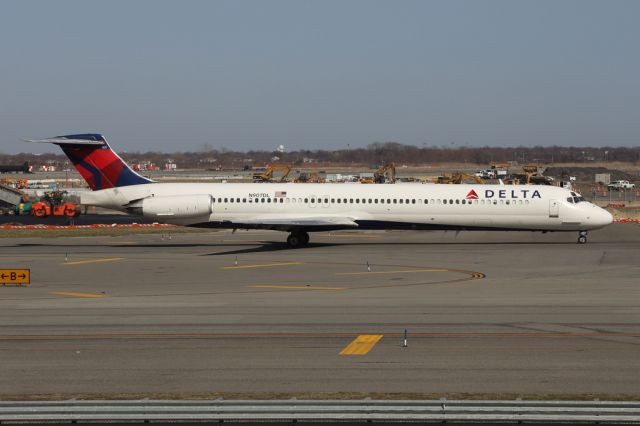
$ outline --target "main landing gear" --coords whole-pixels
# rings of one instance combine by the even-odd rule
[[[585,244],[587,241],[587,231],[579,231],[579,234],[577,242],[579,244]]]
[[[307,245],[309,242],[309,233],[302,231],[298,231],[296,232],[291,232],[287,239],[287,243],[290,247],[295,248],[301,247]]]

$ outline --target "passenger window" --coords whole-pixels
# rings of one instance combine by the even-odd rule
[[[308,198],[305,198],[304,201],[306,203],[310,202],[309,201]]]
[[[403,199],[399,199],[399,203],[402,204],[403,204],[404,200]]]
[[[286,203],[290,203],[290,199],[288,198],[286,198]]]
[[[443,204],[447,204],[447,200],[445,198],[443,201]]]
[[[449,201],[449,204],[453,204],[453,200],[451,198]]]
[[[353,199],[349,199],[349,203],[353,203]]]
[[[331,201],[332,204],[335,203],[335,199],[332,198]]]
[[[360,201],[360,199],[355,199],[356,203],[359,203]]]
[[[338,198],[337,201],[337,203],[341,203],[341,199]]]
[[[466,200],[462,199],[464,200],[461,200],[461,202],[462,204],[466,204]]]
[[[411,202],[412,204],[416,204],[416,200],[414,199],[412,199]]]
[[[372,204],[372,199],[369,199],[368,202],[370,204]]]
[[[228,198],[224,198],[224,202],[227,203],[228,202]]]
[[[324,203],[329,203],[329,199],[327,198],[325,198],[324,201]]]
[[[280,198],[280,203],[283,203],[284,201],[284,199],[282,198]]]
[[[525,204],[528,205],[529,204],[529,200],[525,200]]]
[[[261,198],[261,203],[264,203],[265,201],[265,199],[263,198]]]
[[[218,198],[218,201],[219,203],[222,202],[222,198]]]
[[[378,204],[378,199],[374,199],[375,204]]]
[[[456,204],[460,204],[460,200],[458,199],[456,199],[455,202]]]
[[[347,204],[345,203],[347,203],[347,199],[345,197],[343,200],[343,203]]]
[[[428,204],[429,200],[428,199],[424,199],[424,204]]]
[[[233,200],[235,199],[231,198],[228,200],[232,203],[235,201]]]

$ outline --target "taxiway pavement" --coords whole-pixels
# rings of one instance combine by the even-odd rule
[[[158,395],[171,396],[228,394],[269,396],[348,395],[557,395],[640,396],[640,225],[616,224],[591,234],[588,245],[576,245],[574,233],[341,232],[312,234],[309,248],[288,250],[282,233],[271,232],[219,232],[191,234],[41,239],[0,239],[0,268],[31,268],[30,287],[0,287],[0,396],[69,395]],[[409,339],[403,348],[405,329]]]

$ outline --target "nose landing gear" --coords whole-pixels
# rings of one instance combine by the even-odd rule
[[[287,243],[290,247],[295,248],[301,247],[307,245],[309,242],[309,233],[302,231],[298,231],[296,232],[291,232],[287,239]]]
[[[587,231],[579,231],[579,234],[577,242],[579,244],[585,244],[587,241]]]

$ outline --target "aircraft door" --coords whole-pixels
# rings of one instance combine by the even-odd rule
[[[559,204],[558,200],[550,200],[549,203],[549,217],[554,218],[555,218],[559,217]]]

